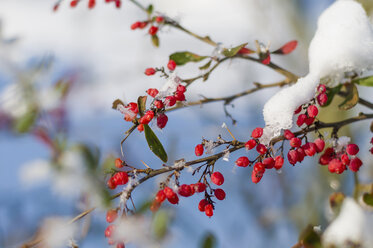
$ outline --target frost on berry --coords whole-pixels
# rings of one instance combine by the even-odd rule
[[[211,182],[219,186],[223,184],[224,183],[224,179],[223,175],[219,172],[215,172],[211,174]]]
[[[123,185],[127,183],[128,181],[128,174],[125,172],[118,172],[114,174],[113,179],[116,185]]]

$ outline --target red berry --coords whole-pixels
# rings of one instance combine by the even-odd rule
[[[346,151],[349,155],[356,155],[359,151],[359,147],[355,144],[349,144],[348,146],[347,144]]]
[[[284,130],[284,135],[285,139],[290,140],[296,136],[289,130]]]
[[[165,102],[166,106],[167,106],[171,107],[175,105],[176,101],[176,100],[175,96],[167,96],[164,102]]]
[[[319,153],[323,151],[325,146],[325,143],[323,139],[319,138],[315,140],[314,143],[316,146],[316,152]]]
[[[156,22],[159,23],[163,22],[164,21],[164,17],[160,16],[157,16],[155,19]]]
[[[304,159],[304,158],[306,155],[303,149],[299,147],[299,148],[296,149],[296,150],[298,154],[298,162],[302,162]]]
[[[154,34],[155,36],[158,30],[158,27],[154,26],[151,26],[148,31],[149,34],[153,36]]]
[[[120,168],[124,167],[123,166],[123,161],[119,158],[118,157],[115,161],[115,167]]]
[[[140,132],[144,131],[144,127],[143,124],[139,124],[137,127],[138,131]]]
[[[123,242],[119,242],[118,244],[117,242],[116,248],[125,248],[125,244]],[[117,3],[118,1],[118,0],[115,2]],[[119,2],[120,4],[120,1]],[[118,6],[118,8],[119,8],[119,7]]]
[[[236,165],[242,167],[246,167],[248,166],[250,162],[248,158],[245,156],[241,156],[243,157],[238,158],[235,163]]]
[[[132,112],[136,114],[138,113],[138,107],[137,103],[133,102],[131,102],[125,107],[127,108]]]
[[[300,113],[302,109],[302,105],[300,106],[294,111],[294,115],[295,115]]]
[[[95,0],[89,0],[88,4],[88,8],[92,9],[92,7],[93,9],[96,3]]]
[[[141,29],[145,28],[148,24],[148,22],[140,22],[139,28]]]
[[[207,204],[205,207],[205,212],[206,216],[210,217],[213,216],[213,205],[211,204]]]
[[[266,56],[261,62],[266,65],[270,64],[271,58],[269,52]]]
[[[309,117],[316,117],[318,114],[318,108],[314,105],[310,105],[307,109],[307,113]]]
[[[188,197],[192,195],[192,190],[190,185],[184,184],[180,186],[178,190],[179,195],[180,195],[184,197]]]
[[[156,195],[155,200],[156,201],[160,203],[162,203],[166,198],[166,194],[165,196],[164,190],[159,190]]]
[[[115,229],[115,226],[114,225],[110,225],[106,228],[105,233],[105,237],[109,238],[110,237],[111,237]]]
[[[157,71],[153,68],[147,68],[145,71],[145,75],[150,76],[155,74],[156,72]]]
[[[195,148],[195,155],[198,156],[202,156],[204,151],[204,148],[202,144],[198,144]]]
[[[292,40],[294,41],[291,41],[282,46],[279,50],[278,48],[278,53],[284,54],[285,55],[291,53],[297,46],[298,42],[296,40]]]
[[[58,2],[54,5],[53,10],[55,12],[58,10],[59,6],[59,2]]]
[[[373,154],[373,146],[370,150],[370,153]]]
[[[146,112],[144,116],[141,117],[139,121],[141,125],[142,124],[148,124],[154,117],[154,112],[151,110],[150,110]]]
[[[106,221],[109,223],[111,223],[115,221],[117,217],[118,216],[117,211],[116,209],[110,209],[112,210],[108,210],[106,214]]]
[[[195,194],[195,185],[193,184],[188,185],[190,186],[191,192],[191,196]]]
[[[372,145],[373,143],[373,137],[370,142]]]
[[[174,194],[169,198],[166,199],[170,202],[170,203],[176,205],[174,204],[178,204],[179,200],[178,195],[176,193],[172,193]]]
[[[141,22],[138,21],[136,22],[131,25],[131,29],[134,30],[140,27],[141,23]]]
[[[203,183],[199,182],[195,184],[194,185],[195,191],[199,193],[204,192],[206,189],[206,185]]]
[[[171,71],[175,70],[176,66],[176,62],[173,60],[169,60],[168,64],[167,65],[168,69]]]
[[[220,200],[224,200],[226,196],[226,194],[224,190],[219,188],[215,190],[214,193],[217,199]]]
[[[330,147],[328,148],[327,148],[322,156],[320,157],[319,162],[322,165],[327,165],[332,159],[334,155],[334,149]]]
[[[307,119],[307,115],[303,114],[300,114],[297,119],[296,123],[299,127],[303,125],[304,124],[306,119]]]
[[[156,108],[158,109],[162,109],[164,106],[163,102],[160,100],[155,100],[153,103]]]
[[[252,139],[248,141],[245,143],[245,147],[248,151],[249,150],[253,149],[256,145],[256,143],[257,145],[256,140]]]
[[[116,241],[110,238],[108,239],[108,243],[109,245],[113,245],[117,242]]]
[[[362,165],[362,161],[357,157],[356,157],[351,160],[349,165],[348,165],[350,170],[354,172],[357,172]]]
[[[305,123],[308,127],[309,126],[314,122],[315,118],[313,117],[309,117],[305,119]]]
[[[251,178],[253,183],[259,183],[263,176],[264,175],[259,174],[254,171],[252,171],[252,173]]]
[[[238,53],[239,54],[250,54],[255,52],[245,47],[244,47],[240,49]]]
[[[265,165],[260,162],[257,162],[254,166],[252,173],[252,182],[255,183],[259,183],[262,178],[264,174],[265,170]]]
[[[109,189],[115,189],[117,185],[116,184],[113,177],[109,178],[109,180],[107,181],[107,185]]]
[[[71,8],[72,7],[76,7],[79,1],[80,0],[72,0],[70,3]]]
[[[154,98],[155,97],[158,95],[159,91],[155,88],[150,88],[146,91],[147,93],[147,94]]]
[[[206,205],[208,205],[208,201],[204,199],[203,199],[199,202],[198,207],[199,211],[204,212],[205,210]]]
[[[176,100],[179,101],[185,101],[185,97],[184,93],[180,92],[181,91],[176,91],[174,95]]]
[[[263,164],[264,164],[266,169],[271,169],[273,168],[275,164],[275,160],[271,157],[269,157],[263,160]]]
[[[295,137],[291,139],[290,142],[290,146],[294,147],[295,148],[300,147],[302,142],[300,138]]]
[[[327,94],[323,93],[319,94],[317,97],[317,101],[320,106],[324,106],[327,102],[328,101],[328,97]]]
[[[165,194],[166,198],[170,198],[174,195],[172,194],[175,194],[173,190],[169,187],[165,187],[163,190],[164,194]]]
[[[115,2],[116,8],[120,8],[121,6],[121,0],[115,0]],[[123,248],[124,248],[124,244],[123,243]],[[117,248],[118,248],[118,247],[117,246]]]
[[[127,183],[128,181],[128,174],[125,172],[118,172],[114,174],[113,179],[116,185],[123,185]]]
[[[297,151],[295,150],[290,150],[288,153],[287,158],[288,156],[288,160],[290,164],[294,165],[298,162],[299,156]]]
[[[323,84],[319,84],[321,85],[318,85],[317,91],[320,93],[325,93],[326,91],[326,86]]]
[[[219,172],[214,172],[213,174],[212,172],[211,179],[212,183],[213,183],[219,186],[223,184],[224,183],[224,179],[223,175]]]
[[[256,148],[257,152],[263,155],[264,154],[268,151],[267,150],[266,146],[262,144],[258,144]]]
[[[168,121],[168,117],[164,114],[160,114],[159,116],[158,114],[157,121],[157,126],[161,129],[163,129],[166,125]]]
[[[184,93],[186,92],[186,87],[183,85],[179,84],[177,87],[177,91]]]
[[[263,128],[258,127],[256,128],[252,131],[252,132],[251,136],[255,139],[260,138],[263,134]]]
[[[302,148],[307,156],[311,156],[310,157],[315,155],[316,151],[316,149],[317,149],[315,144],[311,142],[310,142],[306,143],[306,144],[302,146]]]
[[[342,154],[341,156],[341,160],[344,166],[345,165],[349,165],[350,161],[350,160],[347,154]]]
[[[274,166],[276,170],[278,170],[282,168],[284,162],[284,158],[281,156],[277,156],[275,159],[275,164]]]
[[[328,166],[328,170],[332,173],[336,173],[339,174],[343,173],[344,169],[345,171],[346,166],[342,164],[342,162],[338,159],[333,159],[329,162]]]

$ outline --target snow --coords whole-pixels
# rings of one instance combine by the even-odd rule
[[[36,159],[38,160],[31,161],[25,164],[24,164],[20,170],[20,179],[23,186],[28,187],[32,186],[43,181],[47,180],[48,178],[51,174],[51,166],[49,162],[45,160],[40,159]]]
[[[350,247],[347,242],[351,242],[355,244],[361,244],[361,248],[370,247],[373,241],[372,235],[371,237],[372,227],[368,225],[372,221],[372,216],[365,212],[363,210],[352,198],[346,198],[343,203],[340,213],[336,219],[328,226],[324,233],[322,237],[323,246],[328,247],[333,245],[337,247]]]
[[[47,219],[43,222],[42,230],[42,234],[44,238],[44,242],[46,245],[46,247],[51,247],[53,248],[66,247],[70,242],[71,244],[71,240],[78,229],[76,223],[68,224],[68,220],[67,218],[59,217],[52,217]]]
[[[307,102],[313,98],[315,93],[315,89],[321,79],[333,85],[338,84],[347,72],[355,72],[360,73],[373,68],[373,30],[368,18],[362,6],[353,0],[339,0],[325,10],[319,18],[317,30],[314,37],[311,42],[309,50],[309,74],[304,77],[299,79],[296,84],[282,90],[273,96],[265,105],[263,111],[264,118],[266,125],[261,142],[267,144],[274,137],[279,135],[282,129],[288,129],[292,127],[293,123],[292,119],[294,110],[302,104]]]

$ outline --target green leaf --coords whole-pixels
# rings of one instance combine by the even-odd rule
[[[146,104],[147,96],[141,96],[137,98],[139,99],[137,101],[138,105],[138,109],[140,116],[143,116],[145,112],[146,108]]]
[[[28,111],[27,113],[18,119],[16,120],[15,125],[14,127],[17,132],[21,133],[25,133],[29,131],[31,129],[35,122],[37,118],[37,114],[38,115],[36,111]]]
[[[358,84],[362,86],[366,86],[373,87],[373,76],[368,76],[370,77],[366,77],[353,80],[352,83]]]
[[[170,55],[170,59],[175,61],[177,65],[183,65],[189,62],[198,62],[208,57],[209,56],[202,56],[189,52],[185,51],[183,52],[177,52]]]
[[[210,66],[212,62],[212,60],[209,61],[204,65],[198,68],[201,70],[207,70]]]
[[[142,125],[144,126],[145,137],[147,141],[149,147],[152,152],[164,162],[167,162],[168,158],[167,154],[164,149],[163,146],[155,134],[150,127],[146,124]]]
[[[153,5],[151,4],[150,4],[147,9],[148,10],[146,10],[149,15],[151,15],[154,9]]]
[[[207,233],[203,238],[202,242],[200,247],[203,248],[212,248],[216,247],[216,239],[214,235],[210,233]]]
[[[328,99],[326,104],[321,107],[325,107],[329,105],[330,105],[335,95],[341,90],[342,86],[343,85],[338,85],[340,86],[337,86],[333,88],[328,89],[327,93]]]
[[[125,105],[120,99],[116,99],[112,104],[112,108],[116,110],[118,106],[118,105],[122,105],[125,106]]]
[[[363,199],[364,203],[372,207],[373,207],[373,194],[367,193],[366,192],[363,196]]]
[[[315,232],[313,226],[311,225],[309,225],[301,234],[299,238],[299,239],[303,245],[303,247],[310,248],[322,248],[321,242],[321,238],[319,234]]]
[[[347,91],[347,95],[345,99],[338,107],[342,110],[347,110],[352,108],[358,103],[359,97],[358,91],[356,86],[354,85],[356,84],[347,84],[346,87]]]
[[[159,47],[159,39],[157,35],[152,35],[151,38],[152,43],[155,47]]]
[[[248,44],[249,43],[245,43],[243,44],[242,44],[233,48],[228,48],[230,49],[225,48],[222,53],[223,53],[224,56],[228,57],[232,57],[236,55],[240,50]]]
[[[153,224],[153,229],[154,233],[158,240],[160,240],[164,238],[167,233],[169,222],[169,217],[168,213],[164,210],[158,210],[154,216],[152,226]]]

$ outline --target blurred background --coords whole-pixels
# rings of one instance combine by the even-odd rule
[[[85,171],[74,167],[77,162],[75,147],[62,159],[73,172],[63,177],[50,173],[49,162],[55,155],[50,144],[49,135],[61,147],[73,147],[79,143],[99,155],[97,172],[105,161],[120,154],[120,142],[131,123],[123,122],[123,115],[111,108],[112,100],[134,101],[149,88],[160,88],[165,81],[158,77],[146,77],[143,73],[146,67],[166,66],[170,53],[187,50],[199,54],[213,54],[211,47],[177,30],[167,27],[159,31],[160,47],[154,48],[146,31],[130,30],[131,23],[146,18],[145,14],[130,2],[123,0],[121,9],[97,0],[97,6],[90,11],[84,2],[72,10],[68,1],[62,2],[57,12],[53,12],[54,0],[0,0],[0,247],[18,247],[32,238],[45,218],[52,216],[74,216],[98,201],[87,200],[83,193],[100,186],[85,183]],[[297,243],[299,233],[309,224],[325,226],[328,220],[328,195],[337,190],[351,195],[353,187],[352,174],[332,175],[318,165],[317,158],[309,159],[293,168],[286,162],[281,174],[270,171],[257,186],[251,182],[251,171],[234,168],[234,160],[245,153],[241,151],[231,155],[229,162],[220,161],[216,164],[225,174],[226,181],[223,187],[227,194],[226,200],[218,203],[213,217],[209,218],[197,210],[199,197],[183,198],[178,206],[166,206],[170,225],[161,247],[199,247],[206,234],[211,233],[216,238],[217,247],[290,247]],[[248,42],[254,48],[256,39],[276,49],[291,40],[299,40],[299,46],[291,55],[272,57],[274,62],[298,75],[304,75],[308,72],[307,49],[316,27],[319,14],[334,1],[330,0],[174,0],[139,1],[146,6],[151,2],[156,10],[179,21],[184,26],[198,34],[206,35],[228,47]],[[266,89],[237,100],[227,110],[238,121],[235,126],[225,114],[221,102],[186,108],[169,114],[169,123],[163,131],[155,131],[169,153],[169,162],[181,158],[194,159],[194,147],[203,138],[214,139],[220,134],[229,140],[229,133],[220,127],[224,121],[239,140],[247,140],[253,128],[264,125],[261,112],[264,104],[278,89]],[[187,90],[187,101],[198,100],[201,96],[212,97],[227,96],[253,87],[253,82],[270,83],[282,80],[282,76],[260,64],[247,61],[234,60],[220,66],[205,82],[197,81]],[[124,145],[125,161],[144,169],[142,161],[154,168],[160,168],[160,162],[149,150],[142,133],[134,132]],[[82,225],[88,227],[83,240],[77,239],[80,247],[105,247],[107,242],[104,236],[106,226],[104,210],[96,210]],[[362,122],[342,131],[366,152],[369,148],[368,122]],[[136,189],[133,196],[136,205],[140,206],[154,196],[159,178],[147,182]],[[198,76],[201,63],[179,67],[176,72],[183,78]],[[367,152],[360,156],[365,164],[359,179],[369,181],[373,176],[372,163]],[[320,118],[326,121],[340,119],[364,110],[357,108],[346,112],[331,111]],[[192,183],[198,180],[187,173],[181,177],[181,183]],[[369,14],[373,14],[372,1],[361,1]],[[373,92],[365,89],[359,94],[368,98]],[[97,173],[97,181],[104,182],[102,174]],[[137,247],[131,243],[127,247]]]

